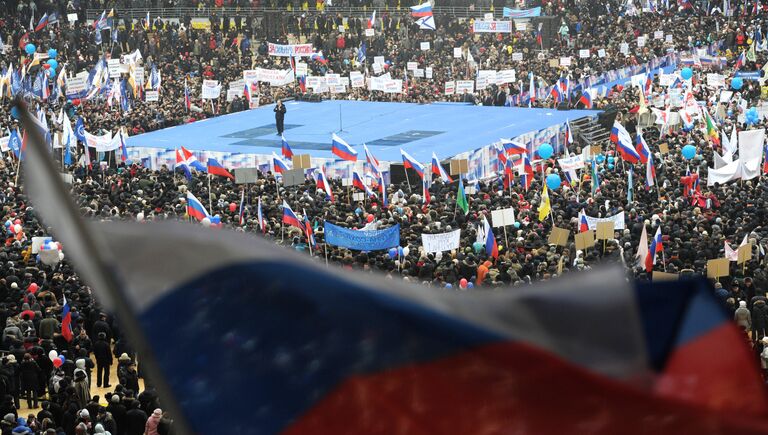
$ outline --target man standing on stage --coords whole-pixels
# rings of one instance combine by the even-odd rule
[[[278,99],[275,108],[274,108],[277,133],[278,136],[282,135],[284,130],[284,119],[286,111],[286,107],[283,104],[281,99]]]

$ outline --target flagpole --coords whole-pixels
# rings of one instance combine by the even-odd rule
[[[17,163],[15,180],[14,185],[17,186],[18,186],[18,180],[20,169],[21,162],[21,158],[23,155],[21,151],[20,150]]]
[[[407,170],[408,169],[404,166],[403,166],[407,182],[409,190],[409,193],[412,193],[411,185],[410,184],[408,175]]]
[[[208,182],[208,187],[209,207],[209,212],[212,211],[212,201],[211,182],[211,177],[210,173],[207,174]]]

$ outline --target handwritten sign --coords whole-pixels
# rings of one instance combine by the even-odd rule
[[[426,253],[434,253],[453,250],[460,247],[460,229],[451,232],[439,234],[422,234],[422,244]]]

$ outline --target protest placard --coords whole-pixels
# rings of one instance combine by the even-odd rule
[[[507,209],[492,210],[492,221],[493,227],[502,227],[514,224],[515,220],[515,214],[513,208],[505,208]]]
[[[570,231],[566,229],[557,227],[553,227],[548,239],[548,243],[551,244],[561,246],[566,246],[567,244],[570,233]]]
[[[203,80],[201,91],[201,99],[216,99],[220,96],[221,92],[221,87],[218,80]]]
[[[708,260],[706,265],[707,277],[710,278],[716,279],[720,277],[729,275],[730,260],[726,258],[720,258],[718,259]]]
[[[430,42],[428,41],[423,41],[425,42],[420,42],[420,48],[423,52],[424,51],[430,50]]]
[[[596,236],[598,240],[609,240],[614,238],[614,221],[601,221],[596,223]]]
[[[439,234],[422,234],[422,244],[426,253],[434,253],[453,250],[460,247],[460,229],[451,232]]]
[[[676,281],[679,279],[679,275],[675,273],[670,273],[658,271],[653,271],[652,276],[652,280],[655,281]]]
[[[585,215],[588,225],[589,229],[595,230],[598,228],[598,224],[602,222],[610,222],[612,226],[610,232],[611,230],[611,236],[608,238],[613,238],[613,230],[621,230],[625,229],[625,219],[624,212],[621,212],[615,215],[603,218],[596,218]]]
[[[577,250],[583,250],[591,248],[595,245],[595,238],[594,231],[588,229],[588,231],[577,233],[575,236],[575,246]]]
[[[654,32],[654,39],[659,40],[663,39],[664,37],[664,32],[660,30]]]
[[[431,67],[427,67],[425,70],[425,78],[428,79],[432,79],[433,77],[433,68]]]
[[[521,52],[514,52],[512,55],[512,60],[515,61],[523,61],[523,53]]]
[[[154,91],[148,90],[146,91],[145,92],[145,102],[154,102],[159,101],[159,91]]]
[[[364,33],[366,37],[373,37],[375,34],[375,30],[372,28],[368,29],[365,29]]]
[[[601,48],[602,49],[598,49],[598,56],[599,58],[603,58],[606,57],[606,53],[605,49]]]
[[[456,93],[458,94],[462,94],[465,92],[471,93],[474,92],[474,88],[475,82],[472,80],[458,80],[460,81],[456,81]]]
[[[455,81],[446,81],[445,84],[445,95],[453,95],[455,92]]]
[[[570,56],[566,56],[564,57],[560,57],[559,62],[561,67],[562,66],[570,66],[572,61],[572,59]]]
[[[408,61],[407,64],[406,69],[410,71],[414,70],[418,68],[418,62],[412,61]]]
[[[368,231],[346,229],[325,221],[324,226],[324,234],[326,243],[335,246],[339,246],[354,250],[369,251],[387,249],[399,246],[400,242],[400,228],[399,224],[383,230],[366,230]]]
[[[737,250],[737,264],[741,264],[751,260],[752,258],[752,252],[753,252],[751,243],[747,243],[746,245],[740,246]]]
[[[579,52],[579,57],[582,58],[589,58],[590,56],[590,50],[588,49],[580,49]]]
[[[456,58],[461,58],[462,56],[462,49],[459,47],[454,47],[453,52],[453,57]]]

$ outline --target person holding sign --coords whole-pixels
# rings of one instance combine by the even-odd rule
[[[274,107],[276,127],[278,136],[282,135],[284,130],[284,119],[286,111],[286,107],[283,104],[281,99],[278,99],[275,107]]]

